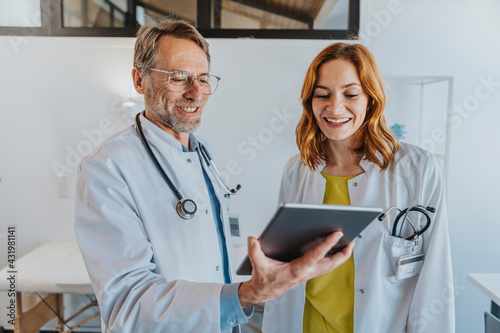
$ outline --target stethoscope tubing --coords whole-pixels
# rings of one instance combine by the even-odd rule
[[[174,193],[178,199],[178,203],[176,205],[176,211],[180,217],[187,220],[193,217],[197,210],[197,205],[192,199],[184,199],[173,183],[167,175],[157,159],[145,137],[140,120],[140,113],[138,113],[135,118],[136,126],[138,130],[140,138],[147,152],[155,166],[160,173],[162,177]],[[208,167],[212,166],[216,174],[215,178],[219,184],[227,193],[225,196],[228,197],[237,193],[241,187],[241,185],[237,185],[236,189],[229,189],[222,180],[222,177],[212,161],[211,157],[204,145],[199,142],[200,152]]]
[[[406,238],[406,240],[411,240],[417,237],[425,232],[429,227],[431,223],[431,219],[427,211],[432,211],[433,207],[427,207],[430,209],[424,209],[417,205],[401,210],[400,212],[396,217],[394,221],[392,230],[391,235],[396,237],[397,231],[397,227],[401,218],[404,217],[403,222],[407,217],[408,213],[412,211],[418,211],[426,217],[426,222],[425,226],[417,231],[413,226],[414,230],[414,234]]]
[[[140,114],[139,112],[136,116],[136,124],[139,131],[139,136],[145,147],[148,154],[158,170],[163,178],[174,193],[178,199],[180,201],[184,200],[182,196],[170,179],[166,174],[160,164],[153,152],[149,144],[145,138],[142,128],[140,118]]]
[[[428,212],[434,213],[437,211],[434,207],[418,205],[415,205],[402,210],[394,206],[387,209],[383,213],[378,216],[378,220],[382,222],[386,217],[389,211],[395,209],[399,212],[393,223],[392,231],[389,226],[390,235],[396,237],[400,237],[404,223],[408,221],[412,227],[414,234],[404,239],[408,240],[412,240],[421,235],[428,229],[431,223],[431,219]],[[424,227],[418,230],[415,227],[412,222],[408,217],[408,213],[412,211],[417,211],[423,214],[426,218],[426,223]],[[403,219],[398,236],[397,230],[399,223],[401,219]]]
[[[237,185],[236,189],[229,189],[229,187],[222,181],[222,177],[220,173],[214,163],[209,163],[213,160],[212,159],[208,151],[204,145],[199,142],[199,145],[201,153],[206,162],[208,167],[210,167],[211,166],[216,174],[216,180],[219,184],[227,193],[226,195],[234,195],[238,192],[241,187],[241,185]]]

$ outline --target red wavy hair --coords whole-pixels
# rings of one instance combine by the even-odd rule
[[[312,99],[318,78],[319,68],[327,62],[338,59],[349,61],[355,66],[363,89],[369,97],[366,118],[355,136],[353,153],[364,153],[365,158],[379,166],[382,171],[386,169],[398,150],[400,145],[398,140],[388,129],[384,114],[386,99],[385,89],[383,81],[374,57],[366,47],[360,44],[335,43],[327,47],[317,55],[307,70],[301,94],[303,109],[302,116],[296,128],[296,141],[304,164],[314,171],[322,161],[326,162],[328,155],[328,142],[322,140],[322,133],[316,121],[312,107]]]

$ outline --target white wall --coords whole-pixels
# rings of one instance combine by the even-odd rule
[[[2,77],[0,88],[0,233],[5,233],[8,225],[15,225],[17,236],[17,257],[21,256],[46,241],[64,239],[74,239],[73,223],[75,171],[74,167],[79,157],[71,155],[68,151],[79,151],[84,154],[95,146],[84,136],[84,130],[94,133],[99,129],[99,124],[104,118],[114,122],[114,132],[122,126],[115,114],[111,112],[114,100],[127,90],[130,74],[132,40],[49,38],[34,38],[12,40],[8,37],[0,37],[0,62],[2,66]],[[58,198],[58,181],[53,166],[54,162],[65,165],[69,172],[68,179],[69,198]],[[5,242],[1,242],[0,266],[4,266],[7,260]],[[2,293],[0,301],[3,309],[7,301],[6,293]],[[0,317],[0,325],[6,325],[7,319],[2,313]]]
[[[480,332],[484,330],[482,312],[489,309],[489,300],[465,278],[468,272],[500,272],[500,244],[496,235],[500,232],[500,225],[496,208],[498,195],[495,190],[500,184],[500,175],[495,164],[500,162],[499,151],[500,133],[497,128],[500,118],[500,67],[498,63],[500,32],[500,2],[492,0],[443,0],[399,1],[398,10],[387,19],[381,14],[388,12],[389,2],[381,0],[372,0],[369,8],[365,8],[364,32],[370,40],[368,44],[375,55],[383,72],[390,75],[421,75],[454,76],[453,119],[450,140],[448,187],[448,209],[456,293],[456,316],[457,332]],[[494,81],[493,85],[484,85],[483,81]],[[437,301],[435,315],[440,314]],[[370,38],[370,30],[375,37]]]
[[[466,272],[491,272],[499,270],[499,246],[496,237],[500,232],[495,212],[494,186],[500,184],[500,176],[493,165],[500,160],[497,152],[500,94],[500,85],[493,86],[490,96],[482,98],[477,106],[472,105],[476,91],[487,92],[481,85],[481,77],[500,83],[500,68],[498,64],[500,25],[500,5],[494,0],[433,0],[388,2],[384,0],[367,0],[362,3],[362,29],[364,40],[374,53],[383,72],[389,75],[434,75],[455,76],[454,104],[465,104],[471,111],[455,112],[454,128],[451,133],[449,191],[450,234],[457,291],[457,332],[478,332],[482,330],[482,312],[489,307],[489,300],[466,280]],[[82,131],[98,133],[100,122],[109,118],[115,131],[126,125],[114,110],[121,95],[129,93],[131,88],[130,76],[133,39],[91,38],[30,38],[16,41],[2,35],[0,41],[2,76],[0,88],[0,233],[5,233],[7,224],[17,225],[19,257],[49,239],[73,239],[73,208],[75,173],[72,167],[73,159],[69,151],[84,151],[94,146]],[[241,182],[243,189],[233,199],[232,210],[240,214],[243,235],[258,235],[274,210],[282,168],[288,157],[295,153],[294,129],[300,113],[299,94],[305,71],[311,60],[330,41],[212,39],[212,71],[223,78],[219,89],[209,102],[199,133],[214,145],[218,168],[226,175],[231,187]],[[65,164],[73,171],[68,176],[69,198],[57,198],[58,181],[52,166],[54,162]],[[5,244],[1,242],[0,266],[6,265]],[[6,318],[0,315],[0,325],[6,325]]]

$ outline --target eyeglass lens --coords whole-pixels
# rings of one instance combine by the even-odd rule
[[[179,71],[170,73],[169,86],[169,90],[176,92],[183,92],[189,89],[193,83],[194,78],[190,73]],[[217,88],[218,82],[218,78],[212,75],[202,75],[197,78],[201,92],[208,95],[214,93]]]

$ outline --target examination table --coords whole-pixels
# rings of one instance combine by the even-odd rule
[[[35,333],[51,319],[57,316],[58,320],[57,331],[62,332],[70,332],[99,315],[97,304],[85,266],[76,241],[52,241],[43,244],[25,255],[15,259],[14,268],[7,266],[0,271],[0,291],[8,291],[9,305],[16,302],[17,312],[15,319],[14,333]],[[90,302],[77,312],[72,314],[68,318],[64,318],[63,293],[80,294],[89,294]],[[37,302],[28,309],[23,308],[23,293],[37,293]],[[73,325],[69,325],[69,322],[88,309],[92,309],[93,313]],[[15,300],[11,283],[15,280]]]

